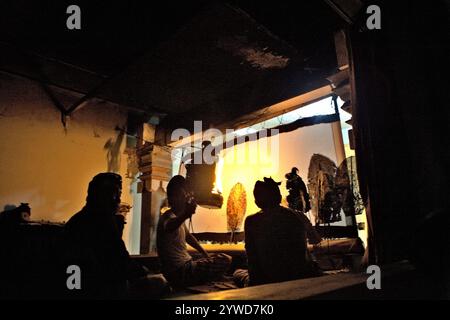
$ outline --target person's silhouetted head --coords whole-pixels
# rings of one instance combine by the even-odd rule
[[[295,178],[299,177],[298,176],[299,169],[297,167],[293,167],[289,173],[285,174],[285,178],[289,180]]]
[[[258,207],[262,209],[270,208],[278,206],[281,202],[281,194],[279,188],[280,182],[276,182],[271,178],[264,178],[264,181],[256,181],[253,193],[254,194],[255,202]]]
[[[121,198],[122,183],[122,179],[120,175],[108,172],[98,174],[90,181],[88,188],[88,196],[87,194],[86,204],[88,208],[95,212],[99,212],[109,214],[116,214],[118,210]]]
[[[183,211],[186,204],[187,198],[189,195],[189,190],[188,185],[185,178],[180,175],[175,175],[169,182],[167,188],[167,195],[169,206],[173,209],[179,211]]]

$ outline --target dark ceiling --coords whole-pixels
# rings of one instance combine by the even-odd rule
[[[185,125],[193,120],[203,120],[210,124],[222,122],[302,93],[322,84],[325,77],[336,70],[336,63],[333,34],[341,25],[341,20],[325,2],[316,0],[299,1],[295,4],[252,1],[168,1],[157,4],[153,1],[77,2],[82,11],[82,29],[74,31],[66,29],[66,9],[73,1],[45,1],[3,0],[0,4],[0,46],[1,52],[0,69],[86,94],[95,88],[95,96],[137,109],[165,114],[164,123],[171,127]]]

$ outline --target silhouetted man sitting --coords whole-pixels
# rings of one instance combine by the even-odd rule
[[[151,294],[157,294],[163,290],[165,278],[148,277],[147,271],[130,260],[129,254],[121,237],[122,226],[117,218],[121,195],[122,183],[120,175],[113,173],[99,173],[89,184],[86,204],[81,211],[75,214],[65,225],[68,248],[67,257],[68,263],[78,265],[81,270],[81,290],[72,292],[75,297],[92,298],[125,298],[128,293],[128,280],[138,282],[141,292],[145,292],[147,296],[142,298],[152,298]]]
[[[321,241],[320,237],[313,229],[307,218],[290,209],[280,206],[281,196],[278,185],[273,179],[264,177],[264,181],[257,181],[254,188],[255,204],[263,210],[246,218],[245,223],[245,246],[248,259],[248,273],[249,277],[248,284],[253,285],[285,281],[313,276],[318,274],[315,265],[311,259],[307,250],[306,233],[310,233],[310,241],[315,244]],[[245,272],[238,270],[237,275],[245,286]]]
[[[174,287],[182,287],[199,284],[213,280],[220,279],[228,269],[231,263],[231,257],[224,254],[209,255],[198,242],[185,225],[185,221],[191,217],[195,212],[197,206],[194,198],[188,189],[185,178],[179,175],[172,177],[167,187],[167,193],[170,210],[166,211],[160,218],[158,223],[157,238],[157,243],[158,253],[162,266],[162,271],[165,276]],[[187,250],[187,243],[202,254],[203,258],[196,260],[193,259]]]

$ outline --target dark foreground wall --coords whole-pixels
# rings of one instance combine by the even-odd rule
[[[440,280],[449,279],[446,270],[449,260],[449,234],[447,230],[449,223],[448,185],[449,181],[449,150],[450,141],[448,129],[449,115],[449,92],[448,85],[449,55],[449,27],[448,18],[449,8],[444,1],[423,2],[415,1],[380,1],[381,15],[381,30],[360,30],[365,24],[365,18],[350,29],[351,48],[353,57],[353,114],[357,156],[362,188],[366,201],[370,203],[369,218],[373,232],[371,256],[372,262],[387,262],[407,257],[413,260],[429,274],[439,274]]]

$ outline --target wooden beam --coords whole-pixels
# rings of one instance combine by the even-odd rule
[[[238,129],[250,126],[270,119],[300,108],[306,105],[327,97],[333,93],[331,85],[327,85],[316,89],[294,97],[275,104],[258,110],[249,114],[240,117],[230,122],[220,125],[218,129],[226,129],[230,128],[234,129]]]
[[[230,122],[220,124],[217,128],[224,133],[226,129],[231,129],[235,130],[253,125],[273,118],[302,107],[306,105],[327,97],[333,93],[331,85],[327,85],[297,96],[283,101],[270,106],[240,117]],[[180,147],[184,145],[190,145],[196,141],[201,139],[203,135],[203,132],[198,132],[190,136],[177,141],[169,142],[168,145],[172,147]]]
[[[336,88],[345,83],[349,81],[350,74],[348,68],[341,70],[338,72],[326,78],[331,84],[333,88]]]
[[[340,31],[335,32],[334,37],[336,53],[337,61],[339,70],[344,70],[348,68],[349,68],[349,57],[348,46],[347,35],[345,31],[341,29]]]
[[[356,16],[360,10],[363,5],[363,3],[359,0],[325,0],[325,1],[343,20],[349,24],[353,24],[356,18]]]

